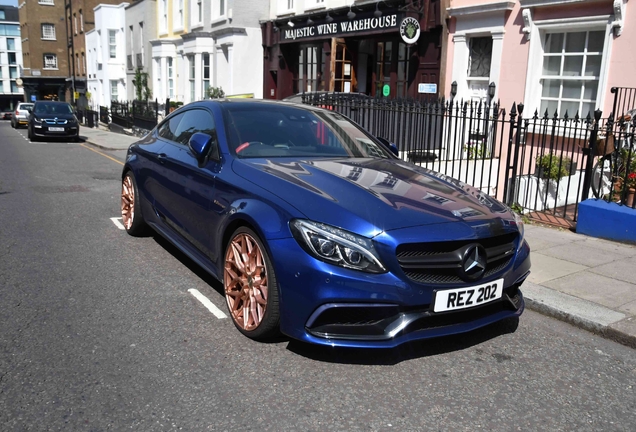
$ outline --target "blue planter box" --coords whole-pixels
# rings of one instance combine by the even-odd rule
[[[620,241],[627,242],[636,243],[636,210],[619,204],[598,199],[589,199],[579,204],[576,232],[590,236]]]

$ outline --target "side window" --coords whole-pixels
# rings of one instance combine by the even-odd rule
[[[177,128],[184,116],[184,114],[176,115],[169,120],[160,125],[158,129],[158,135],[162,138],[168,140],[175,141],[176,134]]]
[[[200,109],[193,109],[195,110],[190,110],[184,113],[183,119],[179,124],[175,136],[175,141],[179,143],[187,146],[191,136],[195,133],[199,132],[206,133],[210,135],[215,128],[213,117],[207,111]]]

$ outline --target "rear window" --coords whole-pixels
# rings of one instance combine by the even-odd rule
[[[20,105],[19,103],[18,109],[23,110],[32,109],[34,104],[22,103]]]

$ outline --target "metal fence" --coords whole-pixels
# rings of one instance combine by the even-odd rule
[[[153,101],[136,101],[111,101],[110,114],[112,123],[128,129],[135,127],[147,130],[153,129],[158,123],[161,107],[157,100]]]
[[[634,130],[633,123],[626,127],[627,122],[623,116],[623,126],[617,125],[612,116],[603,119],[600,110],[585,116],[535,112],[525,118],[523,105],[513,105],[508,112],[497,103],[489,104],[483,102],[431,100],[427,101],[397,100],[336,93],[336,94],[305,94],[302,102],[329,109],[347,116],[376,136],[386,139],[396,144],[401,158],[460,181],[505,202],[516,210],[532,217],[546,215],[572,222],[576,221],[579,201],[595,196],[629,204],[631,174],[635,171],[618,167],[634,162],[632,139]],[[613,149],[607,148],[607,131],[613,131],[614,141],[622,144],[622,158],[606,156]],[[612,192],[622,175],[619,198]]]

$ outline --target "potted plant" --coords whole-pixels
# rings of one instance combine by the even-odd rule
[[[630,172],[626,177],[627,194],[626,197],[626,205],[629,207],[633,207],[634,203],[634,198],[636,194],[636,172]]]
[[[540,178],[558,181],[563,177],[574,174],[576,171],[576,163],[572,162],[571,158],[565,156],[561,157],[553,153],[546,154],[537,156],[536,161],[536,170],[535,175]]]

